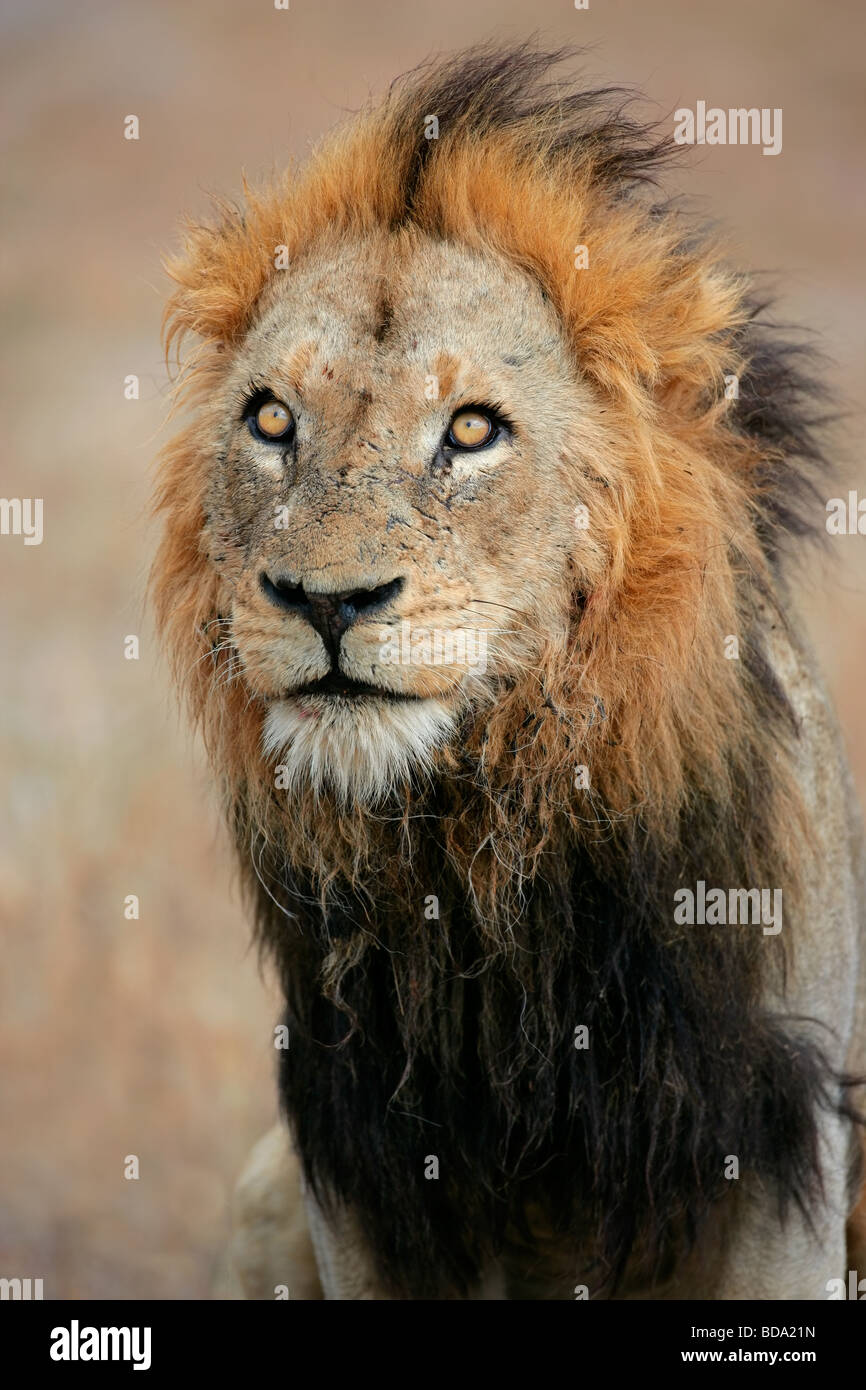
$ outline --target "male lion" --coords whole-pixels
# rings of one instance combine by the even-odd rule
[[[168,311],[168,343],[191,331],[202,341],[184,378],[198,411],[166,453],[158,500],[166,525],[154,577],[158,617],[220,781],[262,944],[275,960],[288,1002],[279,1086],[299,1167],[280,1132],[263,1141],[241,1186],[234,1256],[247,1295],[344,1298],[819,1298],[865,1254],[855,1248],[860,1135],[851,1084],[866,1067],[862,844],[843,752],[783,576],[789,539],[822,522],[815,412],[798,357],[763,325],[749,288],[672,206],[653,204],[643,191],[669,146],[626,116],[618,93],[564,90],[551,75],[561,56],[521,50],[464,54],[414,74],[322,146],[306,169],[189,232]]]

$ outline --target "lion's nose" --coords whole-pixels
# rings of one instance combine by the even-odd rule
[[[356,621],[384,607],[402,591],[406,581],[399,577],[383,584],[363,586],[329,593],[309,591],[300,583],[284,576],[271,577],[263,572],[260,580],[262,591],[274,606],[303,616],[321,636],[332,658],[336,660],[342,636]]]

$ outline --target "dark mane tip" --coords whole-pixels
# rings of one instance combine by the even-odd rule
[[[573,73],[557,78],[556,71],[584,56],[586,50],[569,46],[544,51],[530,41],[513,46],[485,45],[459,57],[459,70],[452,72],[444,58],[429,60],[395,80],[388,92],[398,140],[404,151],[406,196],[403,216],[409,219],[417,191],[437,141],[425,137],[424,121],[435,115],[441,136],[458,135],[469,142],[490,133],[510,130],[525,137],[527,153],[546,162],[592,157],[595,179],[619,193],[637,183],[654,183],[657,169],[680,154],[669,133],[663,133],[656,122],[640,122],[626,114],[629,107],[643,99],[640,93],[621,86],[584,87]]]

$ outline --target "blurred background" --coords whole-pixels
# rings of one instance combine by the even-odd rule
[[[779,275],[781,318],[813,327],[831,360],[830,381],[852,411],[843,436],[845,481],[866,496],[862,449],[866,315],[865,10],[860,0],[819,7],[807,0],[591,0],[587,11],[566,0],[292,0],[286,12],[266,0],[75,0],[5,0],[2,11],[2,432],[0,495],[44,498],[44,544],[24,547],[22,537],[0,536],[0,909],[4,925],[0,1006],[0,1276],[43,1277],[45,1298],[204,1298],[227,1232],[227,1196],[246,1151],[275,1115],[273,1028],[278,1000],[258,972],[203,757],[177,714],[142,601],[155,530],[146,515],[154,458],[166,435],[167,381],[158,340],[166,281],[159,264],[183,212],[206,214],[209,192],[238,193],[241,175],[266,176],[398,74],[433,53],[496,37],[594,45],[584,64],[591,78],[637,85],[652,98],[646,112],[668,118],[678,105],[783,107],[783,153],[772,159],[755,147],[708,147],[693,153],[684,185],[707,217],[724,222],[742,264]],[[833,540],[828,564],[803,572],[803,599],[847,736],[861,795],[866,791],[866,536]],[[140,660],[123,659],[127,634],[141,637]],[[140,140],[123,139],[124,117],[139,117]],[[140,400],[124,400],[124,378],[140,377]],[[124,1158],[139,1156],[140,1180],[124,1179]],[[139,895],[140,919],[124,918],[126,895]]]

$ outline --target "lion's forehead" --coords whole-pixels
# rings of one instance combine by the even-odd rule
[[[532,278],[492,255],[483,255],[452,243],[417,240],[405,247],[393,239],[347,242],[311,256],[275,277],[242,355],[245,367],[275,374],[305,395],[331,394],[329,388],[389,396],[396,404],[402,400],[428,401],[477,388],[480,393],[505,389],[529,369],[541,373],[553,358],[561,369],[566,364],[557,317]]]

